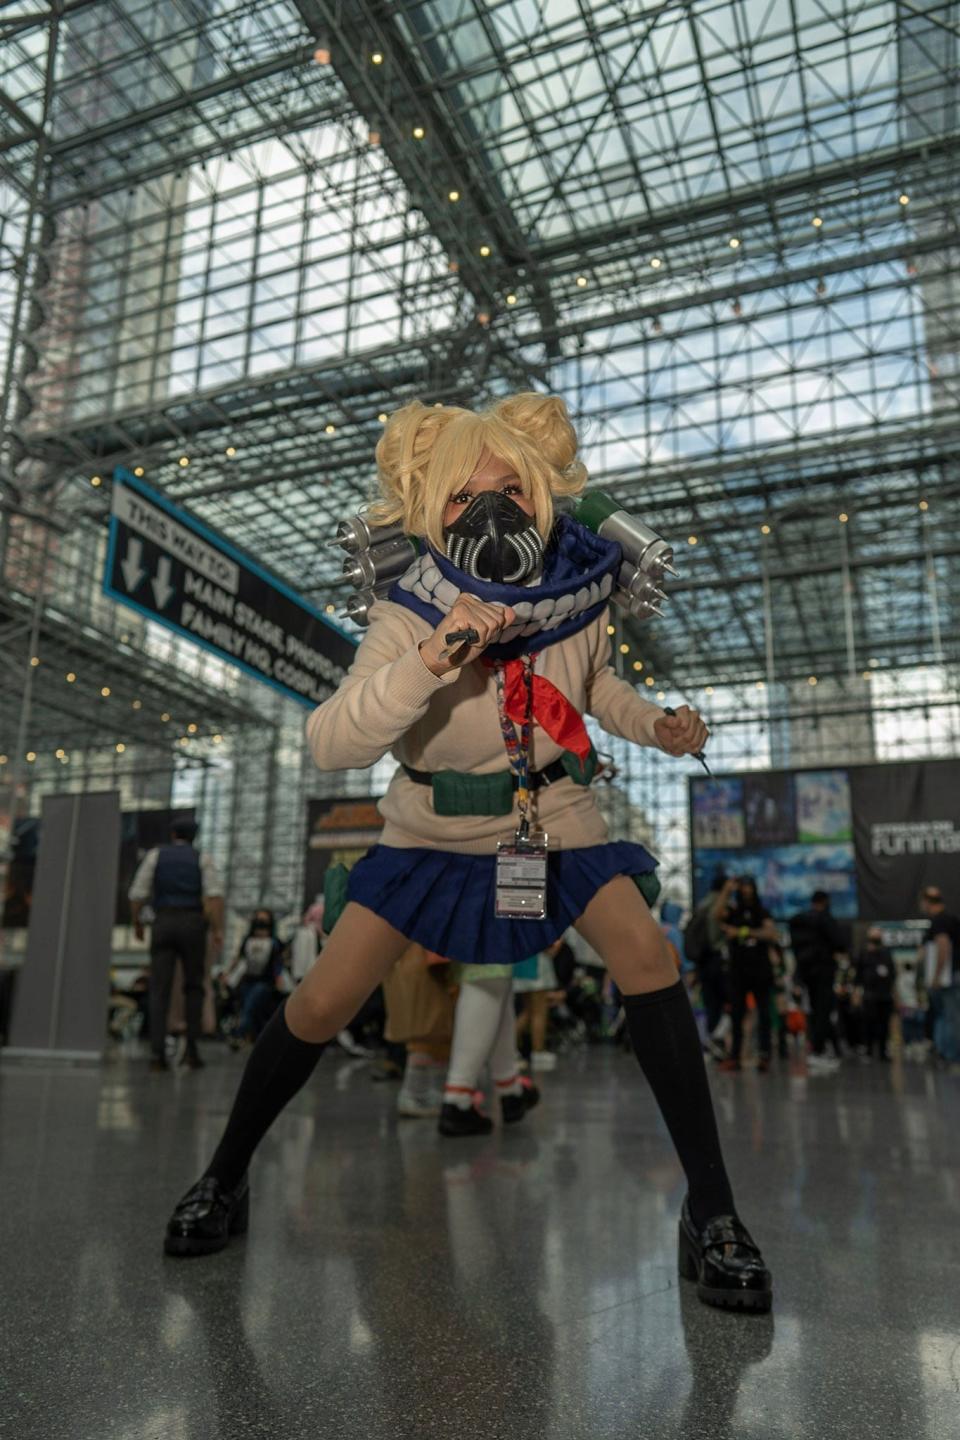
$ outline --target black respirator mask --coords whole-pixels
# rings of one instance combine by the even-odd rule
[[[469,503],[453,525],[444,530],[448,558],[455,567],[474,578],[498,584],[521,584],[537,575],[542,567],[544,547],[534,520],[511,498],[498,492],[484,491]]]

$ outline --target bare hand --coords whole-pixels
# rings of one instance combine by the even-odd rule
[[[695,754],[704,749],[710,733],[698,713],[685,705],[678,708],[673,716],[664,715],[657,719],[654,725],[655,734],[662,749],[667,753],[676,757],[691,754]]]
[[[420,655],[428,669],[437,676],[442,676],[478,658],[489,645],[497,642],[503,630],[515,620],[515,613],[511,607],[487,603],[469,594],[460,594],[449,612],[441,621],[431,636],[420,644]],[[448,647],[445,638],[446,634],[470,628],[478,632],[478,642],[472,646],[464,643]]]

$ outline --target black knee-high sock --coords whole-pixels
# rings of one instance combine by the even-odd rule
[[[215,1176],[225,1188],[232,1189],[241,1179],[258,1144],[276,1117],[310,1077],[326,1045],[302,1041],[293,1035],[285,1021],[285,1004],[277,1009],[264,1029],[248,1059],[224,1133],[205,1174]]]
[[[691,1213],[698,1227],[716,1215],[734,1213],[733,1197],[723,1159],[698,1031],[684,984],[680,982],[650,993],[622,997],[632,1046],[662,1113],[687,1178]]]

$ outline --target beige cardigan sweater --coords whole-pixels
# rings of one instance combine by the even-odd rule
[[[424,664],[417,647],[433,628],[414,612],[387,600],[373,606],[370,623],[353,663],[336,693],[313,712],[307,723],[307,737],[317,766],[325,770],[369,767],[389,752],[399,761],[421,771],[454,770],[481,774],[509,768],[498,718],[495,675],[478,661],[438,679]],[[612,672],[606,612],[578,633],[541,651],[535,668],[573,703],[579,712],[594,715],[608,732],[643,745],[659,747],[652,725],[663,713]],[[434,813],[431,788],[414,783],[399,768],[378,806],[385,822],[381,843],[392,846],[434,848],[467,853],[492,853],[517,824],[507,816],[439,817]],[[552,841],[565,849],[606,843],[609,834],[589,788],[565,779],[542,789],[534,796],[535,814]],[[564,752],[536,723],[531,740],[531,768],[543,769]]]

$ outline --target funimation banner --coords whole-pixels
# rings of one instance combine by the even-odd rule
[[[753,875],[764,902],[780,920],[807,906],[814,889],[830,894],[833,912],[839,919],[899,920],[918,915],[918,892],[923,885],[939,885],[949,897],[960,888],[960,761],[909,762],[816,770],[751,773],[690,780],[690,808],[694,900],[706,894],[715,871]]]
[[[893,920],[918,913],[918,892],[925,886],[939,886],[953,909],[960,900],[960,761],[922,761],[854,768],[850,771],[857,881],[862,915],[868,919]]]

